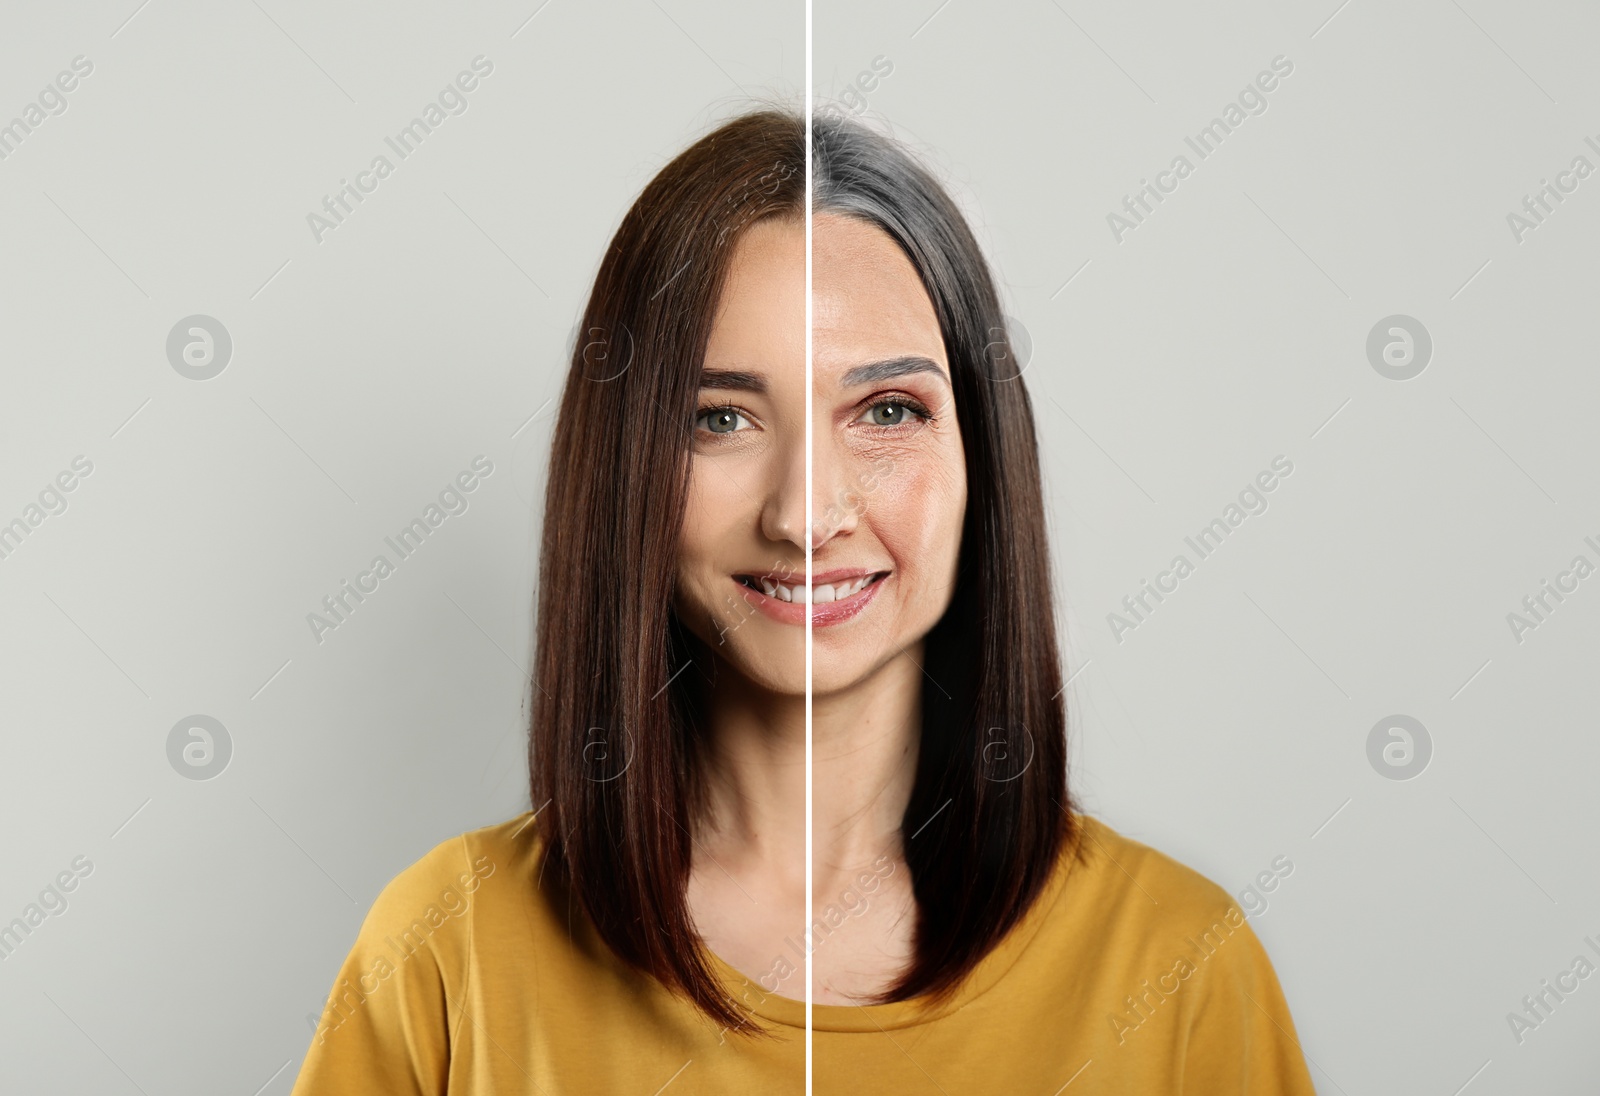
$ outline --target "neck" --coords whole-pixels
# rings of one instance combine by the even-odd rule
[[[921,643],[898,655],[868,678],[845,690],[812,696],[812,854],[814,899],[822,903],[886,854],[894,864],[902,860],[900,829],[915,777],[920,731]],[[805,696],[775,694],[750,683],[728,665],[720,665],[707,703],[708,747],[705,754],[706,814],[700,825],[700,849],[731,873],[760,872],[799,891],[803,886],[806,861],[806,745]]]

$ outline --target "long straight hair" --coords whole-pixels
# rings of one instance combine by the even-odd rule
[[[696,802],[696,694],[677,673],[687,657],[687,639],[671,607],[703,356],[732,252],[748,226],[771,217],[800,215],[804,207],[804,124],[782,111],[762,111],[736,118],[693,144],[654,176],[622,220],[600,265],[578,332],[558,413],[545,501],[536,621],[536,672],[529,745],[530,783],[550,867],[564,880],[606,944],[624,962],[683,992],[717,1023],[738,1028],[746,1020],[726,998],[693,925],[686,899]]]
[[[950,368],[956,417],[963,442],[968,499],[952,603],[925,640],[921,737],[916,777],[902,825],[903,845],[918,907],[912,964],[882,998],[946,997],[1031,908],[1078,827],[1067,786],[1066,720],[1053,609],[1046,522],[1033,413],[987,261],[961,212],[938,181],[897,142],[833,113],[813,121],[813,211],[843,214],[875,226],[894,240],[916,269],[938,318]]]
[[[694,645],[671,608],[701,364],[732,252],[748,226],[770,218],[802,219],[805,208],[805,121],[783,110],[762,110],[739,117],[697,141],[658,173],[625,216],[603,259],[580,326],[558,412],[544,510],[528,764],[547,860],[619,959],[683,993],[716,1023],[754,1035],[746,1014],[725,996],[687,907],[693,829],[702,800],[699,756],[704,688],[681,670]],[[1072,824],[1065,782],[1065,731],[1032,409],[1011,361],[998,299],[981,251],[949,196],[900,146],[842,118],[813,122],[814,209],[845,213],[880,227],[907,253],[930,295],[943,332],[966,454],[968,499],[955,600],[928,637],[922,749],[903,831],[918,911],[913,964],[884,998],[948,994],[1025,913],[1045,882]]]

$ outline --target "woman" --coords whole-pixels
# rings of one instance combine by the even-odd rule
[[[536,811],[444,842],[380,894],[342,970],[294,1093],[803,1092],[806,952],[813,958],[815,1092],[1312,1092],[1287,1008],[1264,950],[1226,893],[1203,877],[1076,811],[1066,789],[1065,722],[1033,419],[988,270],[962,217],[935,181],[896,145],[838,117],[813,123],[812,372],[806,375],[805,127],[800,118],[765,110],[727,123],[661,170],[623,221],[596,279],[560,407],[545,511],[529,763]],[[813,918],[806,919],[806,614],[812,618]],[[814,482],[808,526],[805,465],[809,446]]]

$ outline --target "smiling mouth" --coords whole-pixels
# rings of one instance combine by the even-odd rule
[[[741,584],[770,598],[791,603],[819,605],[842,601],[855,595],[886,578],[890,572],[874,572],[856,577],[807,587],[803,582],[791,584],[780,583],[766,576],[736,575],[735,579]]]

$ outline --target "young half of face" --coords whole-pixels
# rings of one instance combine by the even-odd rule
[[[690,476],[679,550],[675,598],[677,615],[719,660],[759,687],[791,696],[805,693],[803,607],[763,596],[754,582],[805,582],[805,222],[777,218],[760,221],[744,229],[733,253],[707,345],[694,421]]]
[[[813,624],[813,691],[821,696],[863,683],[896,657],[910,655],[948,607],[953,591],[966,498],[964,454],[953,403],[950,370],[933,307],[910,260],[886,234],[868,222],[823,212],[813,217],[812,523],[807,530],[805,508],[805,241],[803,221],[768,220],[748,228],[737,245],[706,352],[678,568],[676,603],[681,620],[722,660],[759,687],[794,696],[804,693],[804,622],[808,611]],[[807,587],[803,553],[808,539],[813,552],[813,579]]]

